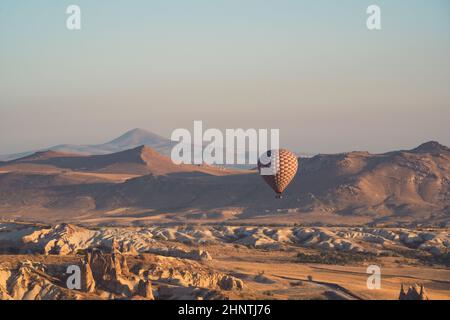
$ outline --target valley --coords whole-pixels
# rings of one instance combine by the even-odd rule
[[[2,222],[0,226],[0,298],[5,299],[124,299],[301,299],[398,299],[401,286],[419,283],[425,287],[428,299],[450,299],[450,276],[448,251],[450,234],[448,229],[421,230],[354,228],[286,228],[217,226],[213,227],[167,227],[157,226],[146,228],[88,228],[65,224],[57,226]],[[66,270],[69,265],[79,266],[82,271],[82,287],[78,290],[68,290],[66,284],[68,276]],[[376,264],[381,267],[381,289],[368,289],[366,266]]]

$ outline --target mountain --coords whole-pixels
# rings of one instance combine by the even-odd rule
[[[170,140],[148,131],[138,128],[129,131],[117,138],[104,144],[83,146],[69,145],[60,145],[50,148],[50,150],[56,151],[77,153],[91,155],[97,155],[113,153],[135,148],[139,146],[146,145],[154,149],[163,154],[169,154],[172,147],[175,143]]]
[[[114,148],[127,149],[143,145],[152,146],[153,149],[157,150],[168,146],[173,144],[170,140],[158,135],[142,129],[137,128],[129,131],[117,138],[101,146],[107,148]]]
[[[416,216],[429,216],[434,215],[444,217],[449,215],[450,195],[449,189],[450,177],[450,153],[448,147],[427,143],[409,151],[398,151],[375,155],[364,152],[356,152],[334,155],[319,155],[309,159],[302,159],[299,169],[302,173],[292,187],[311,195],[307,205],[321,210],[335,212],[339,214],[357,216],[361,215],[372,216],[379,221],[391,218],[394,214],[400,220],[402,215],[409,218]]]
[[[204,165],[198,166],[185,164],[179,165],[175,165],[169,157],[162,155],[148,146],[143,145],[132,149],[114,153],[102,155],[89,155],[91,156],[55,151],[51,151],[38,152],[25,157],[7,162],[0,166],[3,171],[16,172],[37,172],[39,167],[41,172],[51,171],[64,173],[75,172],[113,174],[144,175],[151,174],[156,176],[179,172],[201,172],[214,175],[224,175],[232,171]],[[117,144],[124,143],[135,143],[140,140],[127,141],[127,138],[136,138],[128,136],[123,140],[117,142]]]
[[[297,177],[287,191],[282,201],[275,201],[271,191],[256,173],[220,177],[204,176],[199,184],[199,177],[176,175],[158,178],[150,176],[139,177],[115,186],[106,198],[98,197],[98,205],[109,209],[109,197],[115,198],[115,206],[141,206],[165,211],[170,208],[195,209],[199,211],[233,207],[242,208],[240,218],[249,218],[267,213],[282,212],[286,214],[276,218],[301,221],[299,215],[311,213],[313,219],[319,218],[330,223],[348,222],[353,223],[360,221],[383,223],[387,221],[408,222],[450,221],[450,153],[446,147],[435,149],[425,149],[426,144],[410,151],[399,151],[382,154],[372,154],[365,152],[356,152],[328,155],[320,155],[310,158],[301,158]],[[169,201],[172,194],[177,194],[177,198]]]
[[[75,145],[63,144],[43,149],[14,154],[4,155],[0,155],[0,161],[9,161],[21,158],[38,152],[51,150],[52,151],[67,153],[73,153],[83,155],[100,155],[118,152],[138,147],[142,145],[146,145],[165,155],[170,155],[170,152],[175,143],[168,139],[148,131],[138,128],[129,131],[117,138],[103,144],[91,145]]]
[[[425,143],[412,150],[410,152],[422,154],[424,153],[439,154],[449,153],[450,149],[446,146],[442,145],[435,141],[432,141]]]
[[[96,145],[77,145],[63,144],[43,149],[14,154],[0,155],[0,161],[10,161],[23,158],[37,153],[51,151],[69,154],[88,155],[104,155],[124,151],[145,145],[155,150],[162,155],[170,156],[173,147],[178,144],[178,142],[174,142],[161,136],[145,130],[136,128],[125,133],[117,138],[105,143]],[[252,165],[225,165],[223,166],[232,169],[250,169]],[[193,150],[193,145],[186,145]],[[224,154],[226,154],[226,149],[223,150]],[[232,153],[235,154],[234,150]]]
[[[255,171],[233,171],[201,166],[176,166],[166,157],[147,147],[141,147],[109,155],[95,156],[76,156],[51,153],[17,160],[0,166],[0,181],[0,216],[28,218],[67,219],[69,215],[75,221],[118,222],[129,223],[199,221],[219,222],[226,220],[242,223],[315,223],[363,225],[371,223],[406,225],[412,223],[425,224],[450,223],[450,152],[448,148],[434,142],[428,142],[414,149],[389,152],[382,154],[371,154],[367,152],[353,152],[337,154],[323,154],[299,159],[299,172],[281,200],[276,200],[271,190]],[[13,167],[23,165],[48,166],[54,169],[67,171],[48,173],[30,173]],[[108,180],[85,180],[87,173],[91,179],[93,171],[96,179],[107,179],[102,174],[125,173],[129,175],[126,179]]]

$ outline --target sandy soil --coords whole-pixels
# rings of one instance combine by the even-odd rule
[[[264,271],[264,275],[276,283],[261,284],[255,281],[245,281],[259,291],[269,291],[273,293],[273,297],[279,299],[290,299],[294,298],[309,299],[316,298],[304,285],[310,283],[307,278],[312,275],[313,283],[319,283],[330,289],[342,288],[354,298],[367,299],[382,299],[397,300],[401,283],[408,284],[419,283],[424,284],[431,299],[436,300],[441,299],[450,300],[450,269],[419,266],[403,266],[393,263],[387,259],[381,260],[381,289],[371,290],[367,288],[367,267],[371,263],[364,263],[364,265],[347,265],[343,266],[337,265],[310,264],[292,263],[292,253],[258,252],[240,249],[238,250],[229,248],[225,251],[221,248],[207,248],[211,253],[220,255],[210,263],[219,269],[228,272],[234,272],[248,279],[252,279],[260,272]],[[292,285],[299,281],[303,284],[299,286]],[[380,260],[373,263],[379,265]]]

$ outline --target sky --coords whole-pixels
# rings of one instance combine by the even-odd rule
[[[20,152],[64,143],[91,144],[106,142],[133,128],[143,128],[167,137],[177,128],[193,129],[193,120],[202,120],[205,128],[233,128],[280,129],[281,144],[298,152],[329,153],[359,150],[378,152],[412,148],[431,139],[450,146],[450,2],[446,0],[370,0],[263,0],[70,0],[0,0],[0,154]],[[80,5],[82,30],[71,31],[66,28],[66,8],[72,4]],[[382,30],[370,31],[366,28],[367,6],[375,4],[381,8]]]

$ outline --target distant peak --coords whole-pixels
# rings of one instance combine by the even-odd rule
[[[135,128],[133,129],[132,129],[126,132],[125,134],[139,134],[141,133],[146,134],[150,133],[150,132],[144,129],[140,128]]]
[[[447,147],[435,141],[430,141],[425,143],[424,143],[412,150],[413,152],[424,153],[433,153],[446,152],[450,152],[450,149]]]
[[[153,135],[154,134],[149,131],[144,129],[139,128],[135,128],[126,132],[119,137],[119,138],[122,137],[139,136]]]
[[[123,134],[117,138],[107,143],[107,144],[111,144],[124,149],[137,147],[143,145],[155,145],[165,143],[167,143],[168,139],[162,137],[156,134],[144,129],[136,128],[131,130],[130,130]]]

